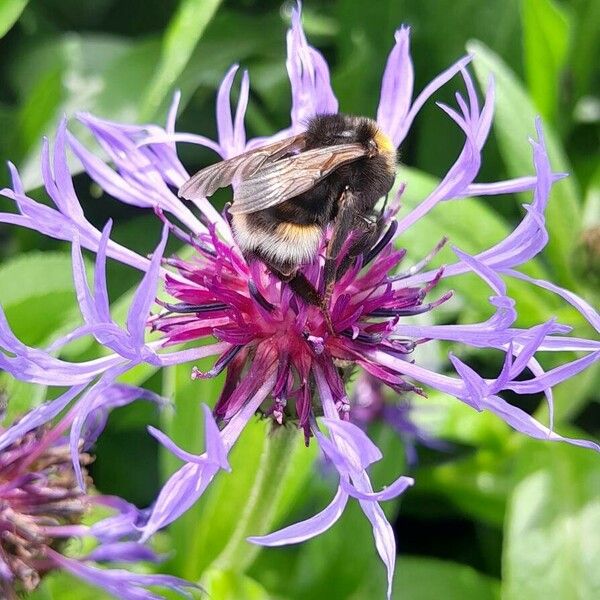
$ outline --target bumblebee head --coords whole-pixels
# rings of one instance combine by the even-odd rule
[[[317,115],[310,120],[306,133],[307,149],[328,146],[335,146],[339,144],[360,144],[364,146],[371,158],[379,154],[383,154],[396,156],[396,148],[388,136],[380,130],[376,122],[366,117],[358,117],[339,113],[330,115]]]
[[[361,144],[366,150],[369,158],[381,155],[391,165],[395,167],[396,159],[396,149],[391,139],[381,131],[375,121],[366,117],[360,117],[338,113],[336,114],[317,115],[310,120],[306,133],[307,139],[306,149],[352,143]]]

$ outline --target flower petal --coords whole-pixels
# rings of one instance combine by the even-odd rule
[[[292,8],[292,26],[287,35],[287,56],[286,65],[292,90],[292,107],[291,111],[292,133],[297,133],[304,130],[308,119],[317,114],[329,114],[336,113],[338,109],[338,103],[331,87],[328,65],[320,53],[308,44],[301,23],[301,5],[299,1],[297,7]]]
[[[394,133],[400,129],[402,123],[407,116],[412,98],[414,79],[414,71],[410,53],[410,27],[404,25],[394,33],[395,44],[388,57],[381,85],[381,92],[377,116],[377,121],[383,130],[394,137]]]
[[[147,587],[158,586],[164,587],[185,597],[191,599],[192,595],[185,589],[198,588],[198,586],[174,576],[145,573],[137,573],[123,569],[100,569],[73,559],[65,557],[58,552],[48,549],[49,558],[61,568],[81,579],[123,600],[161,600],[163,597],[151,592]]]
[[[340,478],[340,485],[345,492],[349,495],[360,500],[364,500],[374,502],[378,502],[392,500],[400,495],[415,483],[412,477],[400,476],[396,480],[379,492],[365,492],[361,491],[344,479]]]
[[[330,504],[322,511],[310,518],[267,535],[261,536],[254,536],[247,538],[249,542],[264,546],[279,546],[303,542],[324,532],[334,525],[341,516],[348,500],[348,495],[340,488],[338,488],[336,495]]]
[[[486,92],[483,108],[480,113],[473,101],[470,107],[470,112],[463,112],[462,117],[456,116],[456,120],[466,136],[465,143],[459,156],[440,183],[422,202],[398,222],[396,237],[421,218],[440,202],[454,197],[461,196],[477,176],[481,163],[481,151],[489,129],[494,100],[494,82],[490,79]],[[464,70],[463,75],[466,82],[470,82],[470,78]]]
[[[30,411],[23,417],[8,428],[0,433],[0,451],[5,449],[19,439],[26,433],[44,424],[49,422],[64,410],[75,397],[85,389],[86,385],[79,385],[73,387],[63,394],[54,400],[48,401],[35,408]]]
[[[103,544],[97,547],[84,558],[84,560],[103,562],[106,561],[129,562],[148,561],[157,562],[161,559],[152,550],[136,542],[117,542],[115,543]]]
[[[141,541],[145,541],[158,530],[172,522],[189,509],[199,498],[219,470],[219,464],[228,465],[227,461],[223,458],[223,450],[217,447],[220,443],[213,439],[216,434],[209,418],[208,420],[207,435],[207,447],[214,453],[216,458],[215,462],[206,459],[202,463],[199,458],[206,457],[206,453],[186,464],[173,474],[163,486],[153,507],[146,524],[141,528],[142,534]],[[224,429],[218,433],[225,449],[229,451],[241,433],[246,424],[272,389],[275,382],[276,376],[271,365],[266,372],[267,377],[263,385],[240,411],[234,415]]]
[[[498,415],[508,424],[516,430],[529,436],[538,439],[550,441],[560,441],[594,450],[600,453],[600,445],[591,441],[565,437],[561,436],[544,426],[531,416],[521,409],[508,403],[496,395],[492,395],[487,398],[485,402],[485,408]]]
[[[351,452],[344,455],[350,460],[350,454],[358,459],[358,463],[353,467],[359,469],[363,469],[375,462],[381,460],[382,454],[375,444],[371,441],[363,430],[350,422],[337,419],[324,418],[323,421],[329,429],[334,439],[339,437],[346,444],[350,447]]]
[[[154,302],[156,295],[160,265],[166,244],[168,235],[168,228],[164,226],[162,232],[161,239],[153,254],[150,264],[144,276],[135,293],[128,312],[127,321],[127,329],[131,337],[134,348],[142,348],[144,345],[144,339],[146,326],[150,313],[150,308]]]

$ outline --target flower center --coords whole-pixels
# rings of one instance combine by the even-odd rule
[[[48,441],[46,436],[48,429],[42,428],[27,434],[3,451],[0,461],[0,560],[10,571],[13,581],[0,575],[0,591],[4,592],[3,597],[12,598],[15,590],[30,592],[38,586],[41,577],[49,568],[45,550],[60,545],[64,532],[56,536],[62,527],[79,523],[87,507],[85,495],[78,487],[75,479],[68,444]],[[88,454],[82,453],[79,458],[83,467],[93,460]]]

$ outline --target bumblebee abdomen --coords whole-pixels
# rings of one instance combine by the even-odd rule
[[[232,215],[232,226],[235,237],[244,255],[257,257],[269,264],[279,268],[283,272],[299,265],[311,262],[317,254],[324,229],[316,223],[305,224],[283,221],[274,221],[259,213],[268,211],[261,211],[256,213]]]

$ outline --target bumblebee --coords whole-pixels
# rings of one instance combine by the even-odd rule
[[[234,189],[233,201],[229,209],[234,237],[248,260],[260,259],[282,280],[287,282],[307,302],[325,307],[337,276],[358,256],[368,252],[381,235],[380,218],[374,209],[379,199],[388,194],[394,182],[396,167],[396,147],[372,119],[341,114],[316,115],[309,121],[305,132],[247,152],[203,169],[190,178],[179,190],[179,197],[190,200],[211,196],[218,189],[232,184]],[[332,233],[327,249],[322,292],[317,291],[299,269],[304,264],[311,262],[317,253],[326,229],[331,223]],[[341,251],[345,252],[343,260],[338,264]]]

